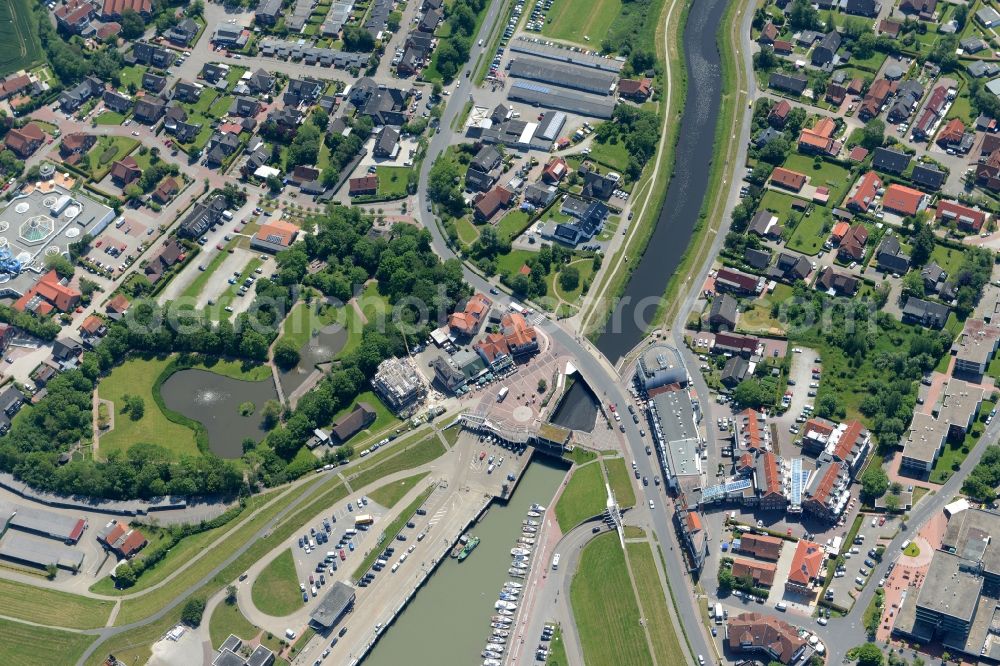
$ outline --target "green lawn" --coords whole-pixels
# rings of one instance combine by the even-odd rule
[[[830,231],[833,225],[833,219],[830,210],[825,207],[814,207],[805,215],[801,216],[799,221],[787,243],[788,248],[808,255],[815,256],[821,251],[824,243],[828,240]]]
[[[125,452],[133,443],[146,442],[162,446],[176,457],[184,455],[200,455],[194,433],[190,428],[170,421],[158,407],[152,395],[153,384],[170,362],[170,357],[143,359],[139,358],[129,359],[115,369],[98,384],[99,397],[114,402],[114,428],[101,436],[99,444],[102,457],[106,458],[111,451]],[[145,404],[144,415],[138,420],[132,420],[131,416],[120,412],[124,402],[123,398],[126,394],[141,397]]]
[[[310,304],[300,302],[294,306],[284,321],[282,331],[282,340],[289,341],[298,349],[303,348],[315,332],[335,322],[350,329],[347,315],[353,312],[353,307],[338,308],[314,299]]]
[[[660,583],[651,546],[648,542],[626,544],[631,569],[636,580],[643,583],[637,585],[640,605],[650,628],[650,634],[657,662],[663,664],[680,664],[686,662],[686,655],[680,643],[678,633],[680,628],[673,625],[668,610],[664,591]]]
[[[529,258],[537,256],[536,252],[525,250],[512,250],[511,252],[498,258],[497,261],[497,270],[500,275],[504,275],[510,277],[516,275],[523,265],[524,266]]]
[[[607,533],[596,538],[584,548],[577,571],[573,577],[570,590],[573,615],[580,638],[585,664],[615,664],[619,666],[647,665],[653,663],[640,620],[640,610],[633,591],[623,551],[615,534]]]
[[[146,66],[137,64],[125,67],[121,71],[120,75],[122,87],[127,88],[131,85],[138,89],[142,89],[142,78],[147,70]]]
[[[467,246],[471,246],[479,237],[479,231],[471,221],[468,216],[464,216],[455,221],[455,225],[458,236],[461,243]]]
[[[0,618],[0,663],[22,666],[50,666],[54,663],[75,663],[96,639],[94,635],[81,634],[19,623]]]
[[[402,197],[407,193],[408,174],[413,170],[409,167],[376,166],[376,175],[378,179],[377,197],[391,198]]]
[[[785,329],[781,322],[771,316],[771,308],[773,303],[783,303],[793,296],[792,288],[786,285],[778,284],[773,291],[753,301],[751,307],[740,314],[737,330],[743,332],[771,335],[784,335]]]
[[[114,605],[113,601],[95,599],[0,578],[0,599],[2,599],[3,615],[21,620],[75,629],[90,629],[104,627]]]
[[[218,649],[230,634],[235,635],[246,641],[257,635],[259,629],[244,617],[237,604],[233,603],[222,602],[216,606],[209,621],[209,628],[211,641],[213,648]]]
[[[624,142],[620,140],[613,142],[600,143],[595,140],[591,145],[590,159],[621,173],[627,168],[630,156]],[[551,11],[555,11],[556,5],[555,3]],[[558,4],[566,0],[557,0]]]
[[[356,407],[359,402],[366,402],[376,413],[376,419],[365,429],[357,433],[363,438],[368,435],[373,434],[380,433],[385,430],[393,427],[400,423],[399,419],[390,411],[373,391],[365,391],[357,396],[351,405],[341,410],[333,417],[333,422],[352,411]]]
[[[93,147],[81,161],[79,166],[96,182],[102,179],[110,172],[113,162],[121,159],[133,151],[140,143],[132,137],[108,136],[100,136]]]
[[[552,639],[549,643],[549,653],[544,666],[571,666],[566,653],[565,646],[562,634],[561,627],[557,625],[552,637]]]
[[[123,122],[125,117],[117,112],[108,110],[103,112],[95,118],[96,125],[104,125],[119,126]]]
[[[553,292],[560,297],[569,303],[575,303],[581,295],[584,287],[588,280],[592,277],[593,271],[593,260],[589,258],[572,261],[568,266],[574,266],[578,271],[579,275],[579,279],[577,287],[570,291],[563,290],[559,280],[560,273],[555,273],[551,274]]]
[[[500,219],[496,226],[497,233],[504,241],[512,241],[524,231],[529,226],[531,219],[531,214],[525,211],[516,209],[508,212]]]
[[[598,48],[612,24],[619,15],[622,8],[622,0],[555,0],[548,12],[542,34],[554,38],[589,45],[593,48]]]
[[[565,533],[589,517],[602,513],[606,506],[606,492],[603,478],[599,464],[592,464],[575,469],[569,482],[564,489],[556,505],[556,516],[561,530]]]
[[[792,210],[792,204],[797,200],[794,197],[774,190],[768,190],[761,199],[758,210],[769,210],[777,215],[782,226],[787,226],[789,220],[799,216],[798,212]]]
[[[209,109],[209,114],[217,119],[221,118],[227,114],[235,98],[227,95],[224,95],[219,97],[214,101]]]
[[[363,575],[378,558],[382,551],[382,545],[391,540],[400,532],[416,511],[427,499],[436,487],[432,484],[422,492],[407,506],[382,530],[378,539],[366,554],[364,558],[354,572],[352,578],[356,579]]]
[[[624,507],[634,506],[636,501],[634,490],[632,483],[632,476],[629,472],[624,459],[620,458],[612,458],[604,461],[609,483],[619,506]]]
[[[963,254],[961,250],[952,249],[942,245],[936,245],[931,255],[931,260],[938,263],[948,274],[950,278],[957,276],[961,268],[963,261]]]
[[[818,187],[823,186],[829,187],[832,193],[849,183],[849,171],[841,166],[825,160],[821,160],[821,165],[819,169],[814,168],[814,162],[812,157],[792,152],[784,163],[784,167],[808,176],[810,184]]]
[[[903,552],[903,554],[912,557],[917,557],[920,553],[920,548],[915,542],[911,542]]]
[[[251,593],[254,605],[263,613],[277,617],[283,617],[292,613],[300,608],[303,604],[292,553],[291,549],[287,549],[266,565],[254,582]]]
[[[371,456],[363,463],[358,465],[354,470],[354,474],[348,478],[352,487],[356,490],[366,487],[384,477],[393,473],[418,467],[435,459],[444,454],[446,449],[434,432],[429,435],[415,442],[388,447]]]
[[[362,293],[357,299],[358,302],[369,323],[376,323],[380,317],[389,318],[392,314],[392,308],[387,298],[381,294],[378,290],[376,282],[370,282],[364,288]]]
[[[423,472],[385,485],[367,494],[369,499],[387,508],[392,508],[396,503],[419,483],[430,472]]]
[[[269,366],[262,364],[258,364],[247,361],[240,361],[228,359],[217,359],[211,358],[194,367],[242,381],[256,382],[270,378],[272,374]]]

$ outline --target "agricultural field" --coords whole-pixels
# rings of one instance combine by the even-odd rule
[[[33,4],[27,0],[10,0],[0,6],[0,40],[7,44],[6,55],[0,57],[0,76],[5,76],[23,69],[28,70],[44,59],[38,35],[38,29],[33,11]]]
[[[595,47],[599,46],[607,34],[612,24],[619,15],[622,8],[622,0],[555,0],[547,14],[542,34],[549,37]]]

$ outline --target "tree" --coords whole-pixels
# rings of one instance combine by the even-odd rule
[[[53,254],[45,257],[44,261],[47,268],[55,270],[59,276],[64,278],[71,277],[74,272],[74,266],[68,259],[61,254]]]
[[[895,495],[899,495],[903,490],[903,486],[899,481],[895,481],[890,484],[889,488],[889,492]]]
[[[282,370],[288,370],[296,366],[300,360],[300,355],[299,351],[291,341],[282,339],[274,346],[274,361]]]
[[[870,467],[862,476],[862,494],[867,501],[872,501],[883,496],[888,489],[889,483],[888,477],[881,467]]]
[[[754,379],[746,379],[737,386],[734,392],[734,399],[739,405],[747,407],[757,408],[771,402],[769,395],[760,382]]]
[[[135,571],[130,562],[126,562],[118,567],[114,573],[117,587],[124,589],[135,585],[137,578]]]
[[[193,597],[187,600],[182,610],[181,618],[182,622],[192,627],[197,627],[200,625],[205,608],[205,600],[201,598]]]
[[[540,394],[544,394],[547,389],[547,382],[544,378],[540,378],[538,382],[537,387],[537,392]]]
[[[559,273],[560,285],[565,292],[570,292],[576,289],[579,285],[580,278],[578,269],[574,266],[567,266]]]
[[[262,411],[262,427],[266,430],[272,430],[279,423],[281,414],[281,404],[276,400],[273,399],[266,402]]]
[[[127,40],[133,40],[142,36],[145,30],[145,25],[140,15],[132,9],[126,9],[122,12],[120,22],[121,28],[120,33],[123,38]]]
[[[870,642],[861,646],[856,649],[856,654],[858,666],[883,666],[884,658],[881,649],[875,644]]]
[[[862,130],[861,145],[870,150],[880,147],[884,141],[885,123],[877,118],[873,118],[872,120],[868,121]]]
[[[46,565],[45,569],[46,571],[46,576],[48,580],[54,580],[58,573],[58,568],[56,564],[51,563]]]
[[[919,219],[915,223],[915,233],[912,244],[911,261],[914,266],[920,267],[925,265],[929,259],[935,247],[935,238],[930,226]]]
[[[925,294],[925,287],[923,279],[919,271],[914,270],[907,273],[903,280],[902,293],[907,296],[914,296],[921,299]]]
[[[145,404],[143,399],[139,396],[131,396],[131,395],[126,398],[126,409],[132,421],[140,420],[144,415]]]
[[[344,28],[343,32],[344,44],[344,50],[351,52],[373,52],[375,43],[374,37],[364,28],[359,25],[352,25]]]
[[[809,0],[794,0],[789,16],[789,21],[790,27],[794,30],[804,30],[815,29],[819,27],[819,22],[818,11],[810,4]]]
[[[235,585],[229,584],[226,589],[226,595],[225,600],[227,604],[232,605],[236,604],[238,590]]]

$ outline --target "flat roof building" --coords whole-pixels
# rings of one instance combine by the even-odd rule
[[[310,624],[322,631],[331,629],[355,602],[355,588],[341,581],[335,581],[310,616]]]
[[[372,386],[375,391],[389,407],[398,413],[407,411],[416,404],[421,403],[426,393],[426,386],[420,374],[408,358],[389,358],[379,364],[375,377],[371,379]]]
[[[931,472],[935,463],[943,448],[948,432],[948,425],[928,414],[918,412],[914,415],[906,434],[901,443],[903,449],[900,465],[900,472],[922,476]]]
[[[509,76],[553,84],[563,87],[606,96],[614,92],[617,75],[609,72],[603,72],[569,63],[558,63],[528,56],[520,56],[512,59],[509,69]]]
[[[605,119],[611,118],[616,104],[614,97],[608,96],[600,96],[530,81],[518,80],[511,84],[508,94],[509,100],[575,113],[586,116]]]
[[[18,506],[8,524],[9,528],[16,529],[52,539],[74,544],[79,540],[87,526],[86,518],[73,517],[54,512],[41,509]]]
[[[674,384],[684,387],[688,381],[688,375],[679,351],[670,345],[654,344],[645,349],[639,359],[636,368],[636,380],[640,387],[647,392],[662,386]]]
[[[84,554],[80,550],[50,541],[33,537],[15,532],[9,532],[0,542],[0,557],[13,561],[44,569],[52,565],[71,571],[78,571],[83,564]]]

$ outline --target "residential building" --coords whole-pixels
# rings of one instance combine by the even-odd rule
[[[778,167],[773,170],[770,181],[773,185],[787,189],[796,192],[800,191],[806,183],[807,179],[805,175],[782,167]]]
[[[822,40],[814,47],[811,57],[812,64],[819,67],[832,63],[836,57],[836,53],[840,46],[841,42],[841,37],[839,32],[833,30],[824,36]]]
[[[127,9],[134,11],[138,14],[145,20],[149,20],[152,16],[152,0],[104,0],[100,18],[105,21],[122,18],[122,13]]]
[[[12,307],[19,312],[30,312],[44,315],[52,313],[53,311],[70,312],[79,304],[81,297],[80,292],[68,286],[68,280],[60,279],[55,270],[49,270],[31,287],[19,298],[14,302]]]
[[[831,266],[828,266],[822,270],[817,279],[816,284],[817,288],[821,288],[827,292],[835,295],[849,297],[854,295],[858,288],[858,280],[852,276],[839,273]]]
[[[983,388],[960,379],[952,377],[945,386],[939,400],[932,409],[932,414],[948,427],[948,438],[959,442],[963,441],[971,427],[982,403],[985,392]]]
[[[770,75],[768,86],[779,91],[789,93],[797,96],[802,95],[808,85],[808,79],[801,75],[786,74],[779,72],[775,72]]]
[[[39,125],[31,122],[20,128],[13,128],[9,130],[4,140],[5,146],[14,153],[21,159],[26,159],[32,155],[39,147],[45,143],[46,136]]]
[[[366,176],[351,178],[349,181],[349,196],[373,195],[377,192],[378,184],[378,178],[375,174]]]
[[[149,542],[139,530],[130,528],[127,524],[112,519],[98,533],[97,537],[99,542],[108,550],[123,559],[130,559]]]
[[[181,237],[196,239],[203,235],[211,227],[217,224],[222,218],[222,214],[226,209],[226,198],[219,194],[206,200],[200,201],[194,205],[188,214],[180,223],[178,233]]]
[[[851,227],[841,240],[838,250],[838,255],[842,261],[860,261],[864,255],[864,250],[868,237],[868,230],[863,224],[857,224]]]
[[[513,202],[515,197],[514,193],[501,186],[496,186],[485,194],[480,195],[473,206],[476,219],[482,222],[488,222],[501,210],[506,208]]]
[[[751,356],[759,353],[761,346],[760,340],[756,337],[733,333],[720,332],[716,334],[714,341],[713,353],[718,354],[730,353]]]
[[[910,178],[912,182],[924,188],[932,191],[936,191],[940,189],[945,181],[947,174],[939,170],[935,165],[920,163],[914,166]]]
[[[925,327],[938,329],[943,328],[951,312],[950,308],[939,303],[928,301],[911,296],[907,300],[902,311],[903,322],[921,325]]]
[[[618,84],[618,91],[620,96],[639,103],[646,102],[652,93],[652,78],[643,78],[641,79],[619,79]]]
[[[506,313],[501,320],[500,329],[511,355],[515,357],[531,354],[538,350],[537,334],[534,327],[530,326],[520,313]]]
[[[776,661],[783,664],[797,663],[810,649],[807,640],[800,636],[796,627],[773,616],[769,616],[754,612],[744,612],[729,618],[726,629],[726,635],[730,651],[737,653],[749,653],[762,656],[764,662]]]
[[[772,106],[768,116],[768,122],[772,127],[783,128],[787,120],[788,113],[791,111],[791,104],[786,100],[780,100]]]
[[[935,211],[935,219],[940,223],[952,223],[959,230],[968,233],[980,233],[987,219],[987,213],[977,208],[971,208],[954,201],[941,200],[937,204]]]
[[[760,294],[764,286],[764,279],[760,277],[741,272],[733,269],[722,268],[716,273],[715,285],[718,292],[728,292],[752,295]]]
[[[908,271],[910,259],[902,250],[901,246],[897,237],[891,234],[886,234],[876,251],[876,260],[878,268],[884,272],[902,275]]]
[[[863,100],[858,112],[861,120],[866,121],[878,115],[891,92],[891,83],[887,80],[883,78],[875,81],[869,88]]]
[[[136,63],[161,69],[165,69],[173,63],[174,57],[171,50],[145,42],[140,41],[134,44],[132,52],[132,56]]]
[[[187,48],[192,44],[199,31],[199,25],[194,19],[188,18],[184,18],[166,31],[164,35],[170,43],[178,47]]]
[[[737,301],[730,294],[723,293],[713,299],[708,320],[710,326],[715,330],[731,330],[735,329],[737,318]]]
[[[872,168],[885,173],[900,174],[904,172],[911,160],[912,156],[906,152],[880,147],[875,149],[872,161]]]
[[[793,559],[790,567],[786,584],[786,591],[809,596],[813,596],[812,583],[819,580],[822,575],[823,564],[826,558],[826,553],[821,545],[801,538],[797,543]],[[793,632],[796,637],[798,632]]]
[[[492,300],[481,293],[477,293],[467,301],[462,311],[452,313],[448,319],[448,326],[456,335],[468,338],[473,337],[487,319],[492,305]]]
[[[970,318],[965,321],[963,330],[952,347],[952,352],[955,357],[955,364],[952,373],[956,375],[963,374],[979,379],[986,373],[1000,343],[1000,327],[987,323],[981,319]]]
[[[727,388],[731,390],[741,383],[747,376],[749,369],[749,364],[747,360],[741,356],[733,356],[727,360],[720,374],[720,382]]]
[[[158,97],[145,96],[140,98],[136,101],[134,115],[135,119],[145,124],[152,125],[159,121],[163,117],[166,107],[166,103]]]
[[[756,534],[751,532],[746,532],[740,537],[738,549],[734,543],[734,550],[752,555],[756,558],[776,562],[779,560],[783,543],[782,539],[773,536]]]
[[[854,193],[847,202],[846,206],[850,209],[857,212],[867,212],[875,201],[878,191],[882,186],[882,181],[874,171],[868,171],[862,176]]]
[[[332,434],[340,444],[347,441],[356,434],[373,423],[377,417],[376,411],[367,403],[362,401],[357,403],[353,410],[344,415],[333,423]]]

